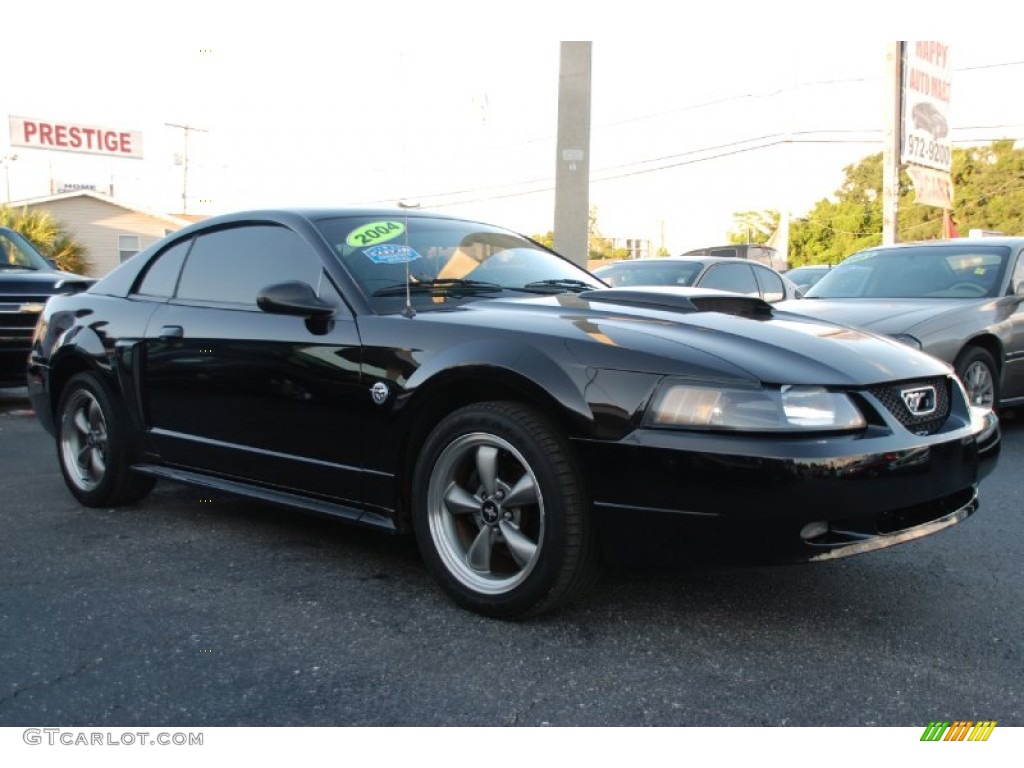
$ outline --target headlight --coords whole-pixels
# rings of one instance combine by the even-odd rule
[[[922,344],[920,340],[908,334],[896,334],[891,336],[891,338],[917,350],[922,350]]]
[[[843,393],[831,392],[822,387],[793,386],[787,385],[777,389],[746,389],[711,387],[671,382],[661,387],[647,413],[647,421],[651,425],[751,431],[829,431],[862,429],[867,423],[851,400]]]

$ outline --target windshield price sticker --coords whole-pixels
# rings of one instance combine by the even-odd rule
[[[366,224],[352,231],[346,238],[346,244],[352,247],[363,247],[385,242],[399,236],[405,232],[405,226],[402,222],[388,221],[380,221]]]
[[[410,262],[420,258],[420,254],[410,247],[403,245],[374,245],[364,250],[365,255],[373,262],[379,264],[398,264]]]

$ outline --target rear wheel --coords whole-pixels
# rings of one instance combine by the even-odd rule
[[[957,373],[964,385],[971,405],[995,408],[999,403],[999,374],[994,360],[989,352],[980,347],[973,346],[965,349],[958,358],[954,366]]]
[[[154,487],[154,479],[131,471],[129,465],[127,428],[123,412],[118,410],[103,382],[94,373],[79,373],[69,380],[61,396],[57,414],[57,446],[61,470],[70,491],[83,504],[94,507],[119,505],[135,501],[145,496]]]
[[[445,591],[461,606],[490,617],[511,618],[538,613],[560,606],[586,589],[596,576],[598,555],[583,485],[564,440],[537,411],[515,403],[494,402],[468,406],[449,415],[427,438],[413,479],[413,520],[417,541],[429,570]]]

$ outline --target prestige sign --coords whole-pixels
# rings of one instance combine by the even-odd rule
[[[138,131],[128,131],[83,124],[10,116],[10,145],[13,146],[142,159],[142,133]]]

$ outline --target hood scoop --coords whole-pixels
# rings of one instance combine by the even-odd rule
[[[657,310],[681,312],[715,312],[754,319],[766,319],[772,317],[772,306],[761,299],[711,290],[660,288],[611,288],[586,291],[576,295],[581,299],[594,302],[604,302]]]

